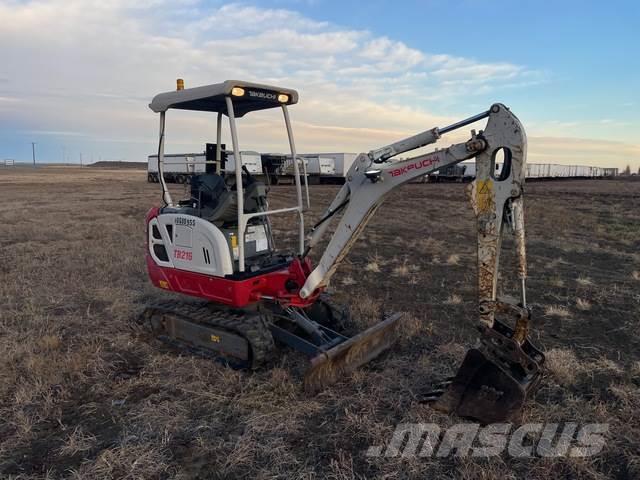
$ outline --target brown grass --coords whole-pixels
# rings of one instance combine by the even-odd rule
[[[341,279],[341,283],[346,286],[355,285],[357,282],[350,276],[346,276]]]
[[[410,271],[409,267],[405,261],[401,264],[393,268],[393,275],[401,277],[405,277],[409,275]]]
[[[368,262],[365,266],[365,270],[369,272],[375,273],[379,273],[381,270],[380,271],[380,266],[377,259],[372,259],[372,260]]]
[[[584,276],[580,276],[576,278],[576,283],[577,283],[582,286],[590,286],[594,284],[593,280],[591,278]]]
[[[555,287],[560,288],[565,286],[565,283],[563,279],[558,277],[554,277],[556,278],[552,278],[549,282],[551,286]]]
[[[421,249],[424,253],[428,253],[433,254],[440,252],[445,246],[445,242],[441,241],[429,236],[430,237],[420,239],[418,243]]]
[[[446,262],[449,265],[458,265],[460,261],[460,257],[461,258],[459,254],[452,254],[448,256]]]
[[[89,451],[95,447],[97,439],[94,435],[84,433],[81,427],[77,426],[73,431],[59,450],[59,455],[66,456],[70,456]]]
[[[447,305],[457,305],[462,303],[462,298],[460,295],[456,294],[450,294],[444,302]]]
[[[570,316],[570,312],[568,308],[564,306],[554,305],[546,306],[544,312],[546,316],[553,316],[561,318],[567,318]]]
[[[579,361],[575,354],[572,350],[564,349],[553,349],[545,353],[546,361],[546,365],[549,371],[555,378],[559,382],[564,385],[571,385],[577,381],[577,375],[583,372],[584,367]]]
[[[586,299],[578,298],[576,300],[576,306],[579,310],[586,311],[591,309],[592,305],[590,301]]]
[[[627,206],[640,192],[640,182],[554,182],[527,185],[527,227],[530,259],[529,298],[534,314],[532,338],[544,348],[550,373],[526,407],[526,421],[609,422],[611,434],[601,455],[585,460],[561,458],[522,460],[504,456],[487,460],[472,458],[366,458],[367,446],[386,443],[398,422],[435,422],[443,428],[460,420],[437,413],[417,400],[432,383],[452,374],[475,339],[475,225],[460,185],[411,185],[391,194],[337,273],[332,286],[336,300],[351,306],[353,332],[375,324],[385,312],[405,311],[402,338],[392,350],[315,397],[305,395],[300,386],[307,359],[287,349],[280,350],[268,366],[251,373],[235,371],[205,359],[177,353],[133,330],[130,322],[147,303],[169,296],[151,287],[145,273],[142,220],[147,209],[159,203],[158,186],[145,184],[145,172],[44,169],[0,173],[0,245],[0,478],[146,479],[191,478],[275,479],[428,478],[637,478],[640,467],[640,420],[638,325],[637,279],[628,273],[640,265],[635,225],[640,225],[639,213]],[[506,239],[501,290],[510,295],[517,291],[518,280],[507,268],[514,263]],[[337,190],[333,187],[312,187],[315,219]],[[437,203],[439,207],[419,221],[398,214],[421,202]],[[271,204],[276,208],[293,199],[290,187],[273,187]],[[292,243],[291,218],[276,218],[273,227]],[[576,321],[560,321],[568,317],[570,305]],[[456,254],[449,253],[454,238]],[[322,249],[313,252],[315,262]]]

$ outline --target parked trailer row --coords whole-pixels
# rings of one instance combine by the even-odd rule
[[[526,169],[526,178],[599,178],[611,176],[616,176],[619,170],[615,168],[607,168],[590,166],[570,165],[546,164],[527,164]]]
[[[306,169],[309,183],[319,184],[338,183],[343,183],[348,171],[358,154],[341,152],[339,153],[312,153],[298,154],[300,171],[302,172]],[[293,164],[290,154],[277,173],[279,183],[293,182],[294,177],[293,172]]]
[[[165,154],[163,167],[165,182],[186,183],[191,175],[205,172],[205,157],[204,153],[188,153],[184,154]],[[157,183],[159,181],[158,172],[158,155],[150,155],[148,158],[148,182],[153,182]]]
[[[576,178],[596,178],[613,177],[618,175],[618,169],[588,166],[549,164],[531,164],[526,164],[526,178],[531,179]],[[459,164],[440,170],[428,176],[428,181],[456,181],[461,182],[474,180],[476,173],[476,166],[474,161],[466,161]],[[503,165],[497,162],[495,166],[497,176],[501,172]]]
[[[188,153],[186,154],[165,154],[164,157],[163,169],[165,181],[173,183],[189,183],[191,175],[204,173],[206,170],[206,153]],[[242,161],[243,165],[246,166],[250,173],[258,175],[263,174],[262,156],[258,152],[250,151],[241,151]],[[158,159],[157,155],[150,155],[148,158],[148,182],[158,182]],[[235,167],[234,156],[232,152],[228,152],[226,156],[226,161],[223,171],[228,173],[235,172]]]
[[[356,153],[307,153],[298,155],[300,172],[306,169],[309,183],[343,183],[349,169],[357,157]],[[285,183],[293,181],[293,164],[291,155],[281,154],[263,154],[253,151],[241,151],[243,163],[254,176],[268,176],[271,183]],[[613,177],[618,175],[618,169],[589,166],[531,163],[526,165],[526,179],[578,178],[594,178]],[[186,154],[165,154],[164,168],[165,178],[167,182],[187,183],[192,175],[206,172],[206,153],[188,153]],[[422,181],[470,181],[475,178],[476,170],[475,161],[466,161],[440,170],[426,177]],[[148,159],[148,182],[158,182],[158,168],[157,155],[150,155]],[[226,151],[226,160],[223,172],[235,172],[235,164],[232,152]],[[501,162],[495,162],[496,176],[499,175],[503,166]]]

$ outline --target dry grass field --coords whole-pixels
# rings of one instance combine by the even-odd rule
[[[551,479],[555,478],[636,479],[640,477],[640,182],[603,180],[532,183],[527,186],[526,211],[530,268],[529,297],[534,313],[533,339],[546,351],[549,372],[525,413],[525,422],[604,422],[610,425],[605,449],[593,458],[455,458],[370,458],[364,455],[368,446],[387,443],[398,422],[435,422],[444,428],[458,420],[436,413],[418,400],[432,383],[454,372],[474,339],[475,279],[474,220],[460,184],[410,185],[392,195],[377,214],[334,279],[331,292],[354,311],[353,331],[375,322],[383,311],[406,311],[406,334],[392,350],[336,385],[311,398],[299,388],[306,360],[292,351],[280,351],[269,367],[253,373],[238,372],[201,358],[179,354],[153,341],[146,341],[130,325],[145,303],[168,295],[151,287],[146,277],[143,242],[145,212],[160,200],[158,186],[146,184],[144,171],[59,168],[13,169],[0,172],[0,478],[64,478],[85,479],[240,478],[335,479],[378,478]],[[314,219],[334,194],[337,187],[312,187]],[[271,201],[276,207],[293,198],[291,187],[274,187]],[[285,217],[276,221],[276,232],[292,241]],[[507,287],[515,283],[510,272],[502,278]],[[505,254],[505,266],[513,259]]]

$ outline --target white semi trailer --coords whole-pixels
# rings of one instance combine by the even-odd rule
[[[164,177],[167,182],[186,183],[192,175],[205,172],[205,153],[187,153],[183,154],[164,154]],[[158,159],[157,155],[150,155],[148,158],[148,181],[156,183],[159,181],[158,174]]]
[[[262,165],[261,154],[255,151],[241,151],[240,154],[242,158],[242,165],[246,167],[250,173],[258,175],[264,174]],[[227,160],[223,170],[226,172],[235,172],[235,163],[233,153],[229,152],[227,155]]]
[[[591,166],[551,164],[543,164],[527,163],[526,168],[526,179],[533,179],[576,178],[596,178],[613,177],[618,175],[618,168],[607,168]],[[454,167],[447,168],[430,175],[429,181],[471,181],[475,178],[476,172],[476,166],[474,161],[466,161],[460,163]],[[502,167],[502,164],[496,162],[496,169],[499,173]]]
[[[309,183],[343,183],[349,169],[356,158],[358,154],[341,152],[339,153],[306,153],[297,155],[304,163],[304,170],[300,167],[301,172],[306,170]],[[280,181],[292,178],[293,164],[289,155],[279,171]]]
[[[335,159],[330,157],[319,154],[303,154],[299,157],[302,157],[305,163],[307,174],[311,176],[315,175],[326,176],[332,176],[336,174]]]
[[[205,173],[206,167],[206,157],[205,153],[187,153],[183,154],[164,154],[164,177],[167,182],[182,183],[188,183],[192,175],[197,174]],[[250,173],[258,175],[263,174],[261,156],[258,152],[252,151],[240,151],[242,158],[242,164],[247,167]],[[148,182],[158,182],[158,159],[157,155],[150,155],[148,158]],[[232,152],[227,152],[227,159],[223,171],[228,172],[235,172],[235,164],[234,157]]]
[[[334,171],[333,175],[344,178],[346,177],[348,171],[358,155],[359,154],[353,153],[349,153],[341,152],[339,153],[326,153],[316,154],[328,159],[333,159],[335,171]]]

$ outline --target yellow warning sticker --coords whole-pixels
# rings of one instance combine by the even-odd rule
[[[477,211],[481,213],[491,211],[494,209],[494,201],[493,182],[490,178],[485,180],[477,180],[476,191],[476,199]]]

